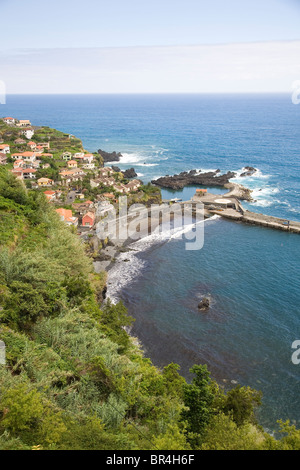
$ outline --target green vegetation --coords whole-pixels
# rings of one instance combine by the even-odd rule
[[[245,387],[236,387],[227,393],[212,380],[206,366],[196,365],[191,370],[195,378],[189,383],[182,377],[176,364],[171,364],[159,371],[124,330],[133,322],[122,303],[115,305],[109,302],[102,306],[98,303],[106,281],[105,275],[94,275],[91,259],[86,255],[84,245],[60,219],[41,193],[28,190],[4,168],[0,169],[0,337],[6,344],[6,365],[0,365],[0,450],[56,449],[60,450],[83,449],[137,450],[142,449],[181,450],[250,449],[300,449],[300,431],[286,423],[281,423],[282,439],[276,439],[265,433],[256,423],[255,410],[261,399],[260,393]]]

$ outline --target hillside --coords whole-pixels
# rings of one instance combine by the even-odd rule
[[[162,370],[156,368],[124,329],[133,321],[122,304],[99,304],[106,277],[94,274],[91,260],[86,254],[84,245],[68,226],[64,224],[41,192],[29,190],[4,167],[0,167],[0,339],[6,344],[6,365],[0,365],[0,450],[41,449],[112,449],[162,449],[166,450],[179,449],[300,449],[300,432],[288,424],[282,425],[283,437],[277,440],[267,434],[255,422],[255,410],[261,399],[260,393],[247,387],[236,387],[226,393],[212,380],[206,366],[197,365],[192,368],[194,379],[189,385],[180,375],[177,364],[171,364]]]

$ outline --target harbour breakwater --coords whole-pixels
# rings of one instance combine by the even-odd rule
[[[250,202],[254,200],[251,195],[252,191],[240,184],[229,181],[237,175],[230,171],[222,175],[219,170],[211,172],[202,173],[196,170],[192,170],[188,172],[182,172],[178,175],[162,177],[156,180],[152,180],[152,183],[161,187],[173,189],[181,189],[188,185],[197,185],[211,187],[222,187],[230,191],[223,195],[218,195],[199,190],[190,200],[181,204],[199,203],[203,203],[205,217],[210,217],[216,214],[227,219],[239,222],[295,233],[300,233],[300,222],[293,221],[259,213],[249,211],[244,209],[240,201],[242,200]],[[254,175],[257,169],[250,167],[245,167],[244,172],[241,176],[249,176]]]

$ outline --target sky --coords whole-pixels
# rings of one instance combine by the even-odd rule
[[[114,0],[71,0],[44,2],[33,0],[0,0],[1,35],[0,48],[0,81],[5,84],[7,93],[171,93],[241,92],[289,92],[294,81],[300,79],[300,0]]]

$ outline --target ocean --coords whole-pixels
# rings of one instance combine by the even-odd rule
[[[216,217],[204,223],[204,247],[199,251],[186,251],[184,237],[167,238],[164,233],[136,242],[130,252],[122,254],[109,273],[108,294],[115,301],[122,299],[136,320],[131,332],[139,339],[147,355],[159,368],[173,361],[180,365],[182,374],[189,378],[189,369],[195,363],[206,363],[215,379],[227,389],[237,383],[263,391],[263,403],[258,415],[260,424],[272,431],[279,419],[289,419],[300,426],[299,386],[300,366],[292,362],[292,343],[300,337],[300,292],[299,269],[300,264],[299,235],[235,223]],[[159,177],[193,169],[204,170],[236,171],[234,180],[253,190],[254,202],[242,204],[250,210],[293,220],[300,221],[300,106],[294,105],[289,95],[86,95],[24,96],[12,95],[7,97],[7,105],[0,105],[1,115],[32,120],[33,125],[47,125],[80,137],[86,149],[92,152],[100,149],[121,152],[123,156],[117,164],[121,169],[133,167],[145,183]],[[181,191],[162,190],[163,199],[177,197],[187,200],[195,191],[196,187],[188,187]],[[199,312],[197,306],[202,296],[210,296],[211,307],[208,313]],[[251,177],[240,177],[245,166],[253,166],[259,170]]]

